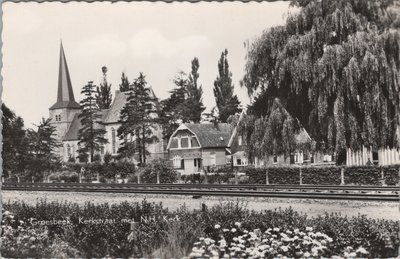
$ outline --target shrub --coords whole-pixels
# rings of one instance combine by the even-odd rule
[[[266,170],[268,170],[268,178],[270,184],[299,184],[300,180],[299,167],[269,167],[267,168],[249,168],[245,170],[246,175],[249,175],[249,184],[266,184]]]
[[[399,166],[384,166],[386,167],[382,167],[382,168],[384,175],[385,181],[387,185],[395,185],[399,184]]]
[[[101,162],[101,155],[99,154],[95,154],[93,157],[93,161],[91,162]]]
[[[341,167],[325,167],[321,168],[317,167],[305,167],[303,168],[302,169],[302,183],[304,184],[325,185],[339,185],[341,182]]]
[[[22,258],[33,257],[42,258],[47,257],[68,258],[81,256],[78,250],[72,247],[66,242],[57,237],[53,239],[49,237],[47,228],[44,226],[37,226],[33,227],[28,225],[27,221],[19,220],[11,213],[3,210],[2,213],[3,214],[2,219],[1,248],[0,253],[7,258]]]
[[[257,168],[247,168],[245,171],[249,179],[248,183],[253,184],[266,184],[266,170],[268,170],[269,182],[271,184],[300,184],[300,167],[302,171],[302,184],[327,185],[337,185],[341,184],[341,167],[336,166],[322,167],[314,167],[310,166],[298,167],[282,167]],[[390,166],[360,166],[344,167],[344,178],[345,184],[362,185],[381,185],[382,172],[387,185],[395,185],[399,183],[399,177],[398,175],[399,165],[394,165]]]
[[[104,156],[103,161],[104,159],[104,164],[107,165],[109,165],[112,160],[112,155],[107,151]]]
[[[63,244],[67,245],[71,254],[77,251],[81,253],[78,257],[156,257],[162,255],[173,255],[180,258],[189,254],[194,242],[198,241],[199,237],[203,236],[218,241],[222,233],[226,240],[231,239],[237,244],[234,238],[237,232],[221,233],[214,226],[218,224],[229,229],[240,227],[234,224],[241,221],[240,229],[251,230],[255,233],[257,228],[263,233],[277,226],[282,230],[294,232],[295,228],[303,231],[308,227],[312,227],[315,234],[319,232],[326,234],[333,240],[324,256],[339,255],[352,257],[359,247],[368,247],[370,257],[397,257],[399,245],[399,226],[397,221],[368,219],[364,216],[352,217],[345,217],[335,214],[327,214],[322,216],[310,218],[291,209],[282,209],[258,211],[251,211],[246,208],[245,203],[222,203],[209,208],[204,211],[200,210],[188,211],[184,207],[171,213],[159,204],[145,202],[125,203],[111,205],[86,203],[83,207],[73,203],[65,203],[40,201],[34,207],[20,202],[4,204],[5,208],[15,214],[14,222],[25,221],[28,229],[35,232],[28,235],[40,235],[45,231],[46,233],[43,237],[43,246],[39,245],[36,247],[52,247],[50,240],[58,240],[53,247],[61,253]],[[71,224],[66,225],[51,225],[44,230],[39,226],[30,225],[30,217],[41,220],[64,219],[68,216]],[[79,218],[86,219],[111,219],[116,221],[111,224],[79,224]],[[161,218],[144,222],[139,219],[147,216],[156,217],[161,215],[178,216],[179,222],[167,222]],[[20,249],[14,236],[6,245],[1,247],[2,256],[6,256],[5,251]],[[132,230],[130,224],[123,223],[122,219],[133,219],[137,222]],[[37,257],[47,256],[52,254],[40,254],[39,250],[26,251]],[[9,253],[7,257],[27,257],[27,255],[13,254]],[[12,229],[17,229],[18,225],[9,225]],[[289,238],[294,238],[291,233],[286,233]],[[270,230],[271,238],[274,233]]]
[[[358,166],[356,167],[346,167],[344,175],[345,180],[344,178],[346,184],[365,185],[379,185],[380,183],[381,176],[380,167],[372,166]]]
[[[79,176],[76,172],[67,170],[66,171],[56,172],[49,175],[49,180],[59,182],[61,181],[66,182],[79,182]]]
[[[165,161],[161,160],[156,160],[149,164],[148,164],[138,170],[141,176],[141,181],[144,183],[157,183],[157,174],[159,174],[160,182],[161,183],[173,183],[177,181],[178,177],[177,171],[176,171],[168,164]]]

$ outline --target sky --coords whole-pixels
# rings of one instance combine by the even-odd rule
[[[289,11],[289,2],[256,2],[244,3],[236,2],[165,3],[161,2],[101,2],[93,3],[71,2],[66,4],[58,3],[15,3],[9,2],[3,3],[3,23],[2,40],[3,66],[1,71],[3,78],[2,101],[18,115],[24,119],[26,127],[32,127],[49,114],[48,108],[56,102],[57,90],[60,41],[62,40],[69,69],[75,97],[78,102],[81,98],[80,90],[89,80],[98,85],[102,78],[101,66],[107,66],[108,70],[107,76],[108,82],[112,84],[112,93],[119,89],[121,73],[125,72],[131,81],[143,72],[149,85],[153,87],[156,95],[161,99],[167,98],[174,87],[172,80],[179,71],[190,72],[192,58],[197,57],[200,63],[199,74],[199,81],[203,89],[203,102],[208,109],[214,106],[213,84],[218,74],[217,64],[223,50],[228,49],[228,60],[236,93],[244,106],[250,102],[246,89],[240,87],[239,81],[243,78],[246,61],[246,49],[243,42],[253,42],[264,30],[284,23]]]

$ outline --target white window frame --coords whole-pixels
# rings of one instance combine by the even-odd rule
[[[181,168],[181,162],[182,158],[179,156],[177,155],[172,158],[173,162],[173,168],[178,169],[176,168]]]
[[[279,160],[279,157],[277,156],[273,156],[273,164],[278,164]],[[276,157],[276,162],[275,160]]]
[[[211,154],[210,157],[210,165],[212,166],[216,166],[216,154],[214,153],[215,154]]]

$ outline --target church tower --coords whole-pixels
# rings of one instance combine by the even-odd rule
[[[62,43],[61,42],[60,49],[59,67],[58,84],[58,92],[57,99],[56,103],[49,108],[49,117],[51,120],[52,125],[56,127],[56,137],[61,143],[70,126],[75,115],[81,111],[80,105],[75,101],[69,72]],[[60,151],[60,155],[62,155],[62,148]]]

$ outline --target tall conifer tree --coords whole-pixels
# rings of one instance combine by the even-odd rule
[[[27,130],[27,137],[29,145],[27,149],[29,153],[29,160],[27,164],[28,173],[35,178],[40,179],[43,177],[43,173],[47,170],[53,170],[57,168],[60,164],[60,158],[56,155],[54,151],[61,146],[61,142],[60,144],[55,137],[56,135],[56,127],[51,124],[51,119],[42,118],[42,120],[38,126],[36,131],[31,129]]]
[[[240,102],[238,99],[237,95],[234,95],[234,87],[232,83],[232,74],[229,69],[228,59],[227,61],[228,50],[226,49],[222,52],[221,57],[218,63],[218,67],[219,75],[214,82],[214,89],[213,89],[216,102],[219,112],[219,121],[223,122],[227,122],[227,120],[230,116],[240,112],[241,110],[240,106]]]
[[[83,87],[81,92],[85,97],[80,103],[82,109],[82,113],[78,115],[81,122],[82,127],[78,130],[79,147],[78,152],[80,161],[87,161],[88,153],[90,157],[90,161],[93,161],[95,151],[99,151],[102,145],[106,144],[108,142],[105,137],[106,131],[100,127],[99,123],[101,118],[100,110],[96,102],[95,94],[96,90],[96,87],[91,80],[88,84]]]
[[[111,86],[111,84],[108,84],[107,79],[107,70],[108,72],[106,65],[102,67],[103,78],[101,84],[100,82],[100,87],[97,87],[96,101],[99,108],[100,109],[109,109],[112,101]]]
[[[125,140],[123,145],[118,152],[125,157],[130,157],[138,153],[139,163],[142,164],[146,164],[148,154],[147,145],[159,140],[154,136],[153,131],[155,129],[157,120],[157,111],[154,103],[155,101],[151,95],[151,90],[148,86],[143,73],[140,73],[139,77],[134,80],[131,90],[127,94],[127,102],[121,111],[120,118],[121,125],[118,131],[118,135],[120,138]],[[134,139],[134,142],[130,142],[129,139]]]
[[[121,92],[125,92],[130,90],[130,84],[128,79],[126,75],[124,74],[126,73],[122,73],[121,80],[121,85],[120,83],[119,88]]]

